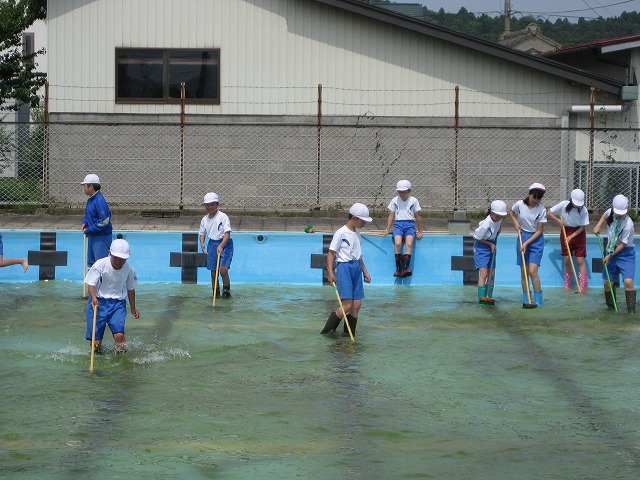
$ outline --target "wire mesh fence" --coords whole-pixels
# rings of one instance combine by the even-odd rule
[[[636,213],[639,205],[640,157],[639,130],[496,127],[437,127],[370,125],[336,126],[245,124],[210,125],[212,124],[0,123],[0,203],[83,207],[86,200],[79,184],[86,173],[98,173],[103,183],[103,193],[112,207],[172,209],[198,207],[206,191],[217,191],[225,208],[256,210],[345,209],[356,200],[383,212],[394,194],[396,181],[407,178],[413,185],[413,193],[424,206],[435,211],[467,210],[483,211],[492,199],[503,199],[509,204],[525,196],[531,182],[542,182],[547,188],[546,205],[565,199],[573,187],[587,191],[589,209],[607,209],[614,194],[627,194]]]

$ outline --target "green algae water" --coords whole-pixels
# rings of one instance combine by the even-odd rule
[[[113,355],[111,335],[105,334],[106,353],[95,358],[95,374],[90,377],[81,283],[53,281],[2,285],[0,304],[0,474],[1,478],[126,479],[418,479],[600,479],[640,477],[640,330],[638,318],[605,310],[600,286],[581,295],[556,289],[546,290],[543,308],[523,310],[519,289],[496,289],[496,307],[479,307],[473,287],[367,287],[355,343],[341,336],[319,334],[336,300],[332,287],[235,286],[232,300],[218,299],[214,309],[206,285],[143,284],[137,289],[140,320],[127,315],[128,354]]]

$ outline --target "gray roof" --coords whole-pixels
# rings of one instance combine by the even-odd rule
[[[517,64],[566,79],[566,80],[618,95],[623,83],[605,76],[599,75],[546,58],[535,56],[434,24],[406,16],[384,8],[368,4],[367,0],[310,0],[395,26],[492,56]]]

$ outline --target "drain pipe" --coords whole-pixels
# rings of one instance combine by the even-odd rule
[[[632,106],[632,102],[625,102],[621,105],[576,105],[569,107],[568,112],[573,114],[586,113],[591,113],[592,109],[594,113],[624,113],[629,111]]]

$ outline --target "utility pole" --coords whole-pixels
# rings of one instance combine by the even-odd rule
[[[510,0],[505,0],[505,33],[511,32],[510,31],[510,16],[511,12],[510,5]]]

